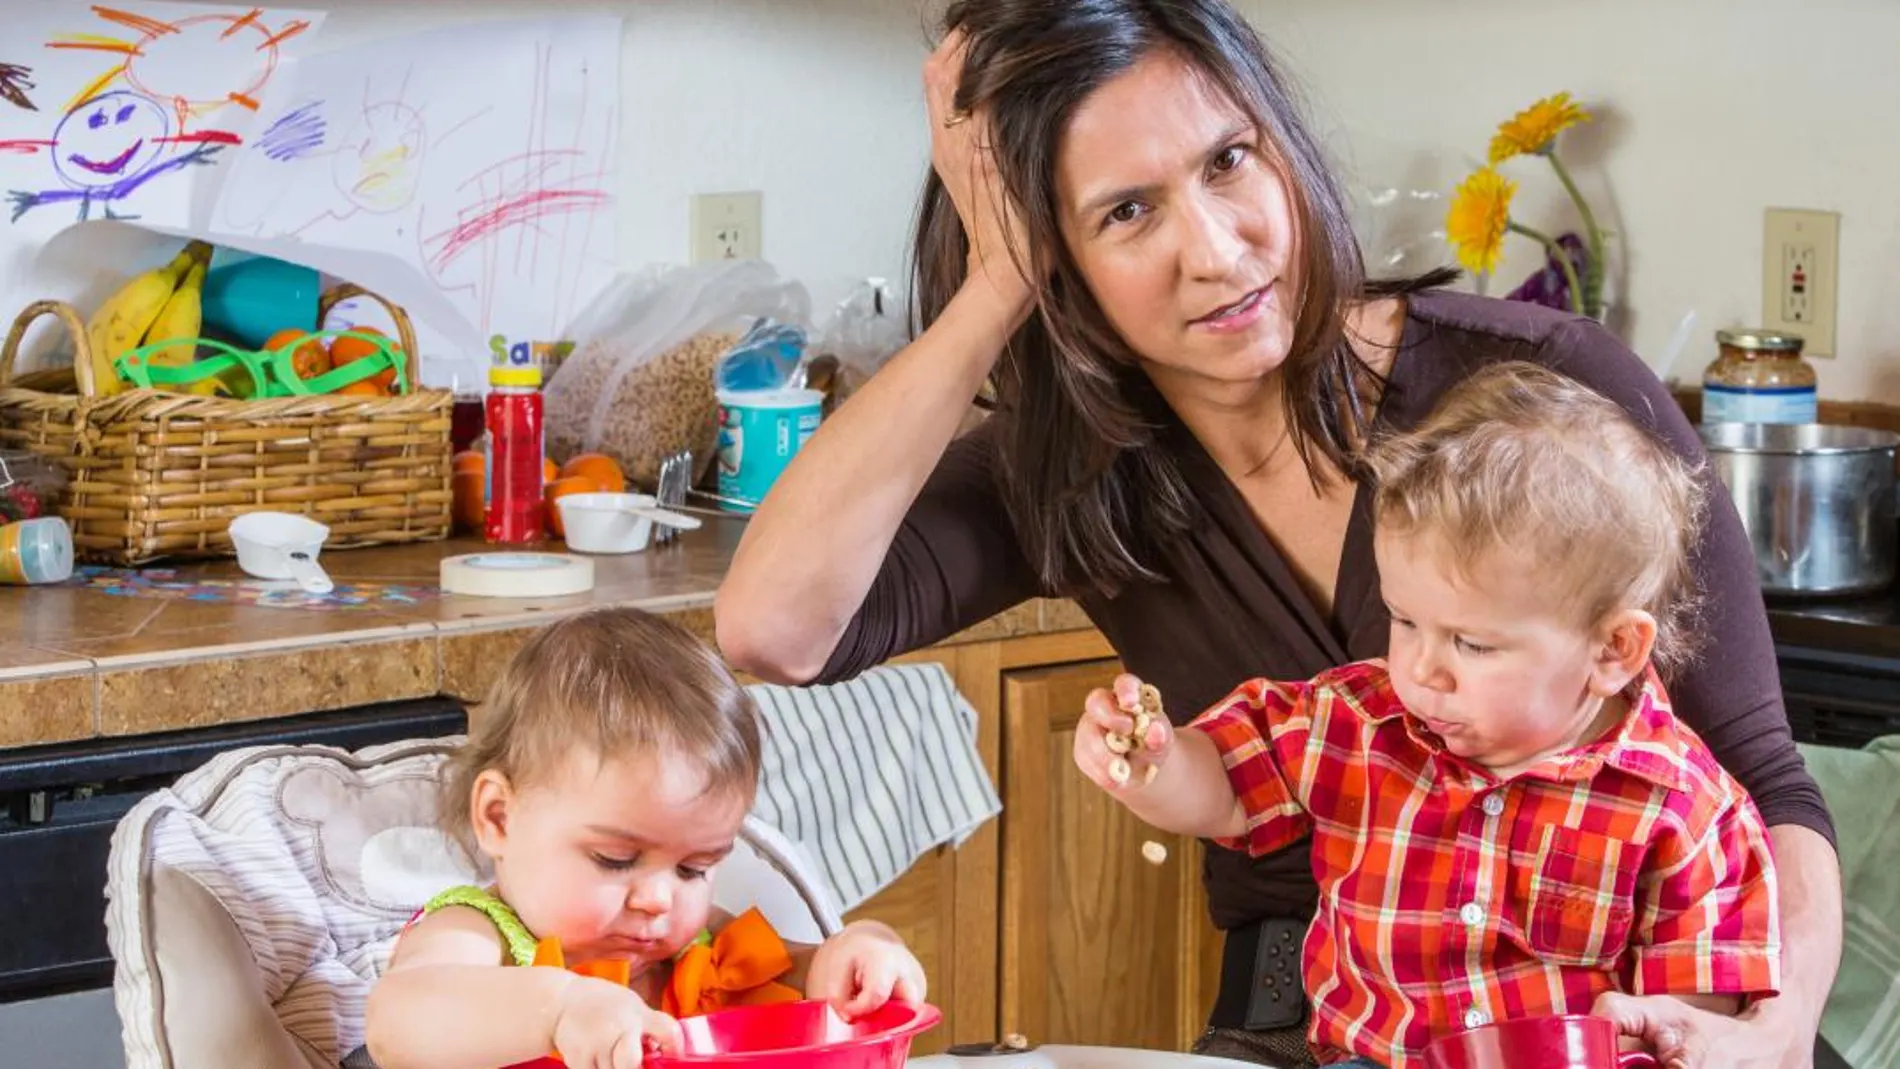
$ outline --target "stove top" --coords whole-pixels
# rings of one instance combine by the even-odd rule
[[[1770,596],[1765,599],[1773,636],[1778,644],[1834,652],[1900,659],[1900,585],[1872,594],[1830,598]]]

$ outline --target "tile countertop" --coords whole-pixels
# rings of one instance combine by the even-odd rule
[[[737,520],[714,520],[670,546],[628,556],[596,557],[596,587],[590,594],[554,599],[439,598],[387,608],[320,611],[112,595],[78,587],[0,587],[0,749],[242,722],[439,695],[477,701],[524,637],[553,617],[603,605],[630,605],[671,615],[710,642],[712,600],[743,527]],[[1778,643],[1900,660],[1900,589],[1853,599],[1768,602],[1770,623]],[[483,549],[481,542],[466,539],[417,545],[329,551],[321,561],[336,580],[434,586],[441,558]],[[1087,618],[1068,601],[1035,601],[1013,609],[948,640],[955,643],[1088,628]],[[181,577],[241,578],[234,561],[177,565]]]
[[[743,529],[738,520],[715,519],[671,545],[632,555],[595,557],[596,587],[590,594],[550,599],[502,599],[444,596],[392,607],[326,611],[117,595],[74,586],[0,588],[0,749],[225,724],[445,694],[466,700],[478,700],[515,647],[550,618],[599,606],[627,605],[672,615],[710,642],[713,596]],[[478,540],[454,540],[440,543],[327,551],[321,563],[337,582],[376,582],[434,587],[442,558],[485,548]],[[955,643],[1086,628],[1089,621],[1069,603],[1038,601],[1019,606],[951,639]],[[243,578],[232,560],[176,565],[180,578]]]

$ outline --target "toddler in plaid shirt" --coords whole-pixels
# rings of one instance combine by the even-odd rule
[[[1127,674],[1091,695],[1073,744],[1078,767],[1148,824],[1262,855],[1310,836],[1320,901],[1302,955],[1317,1060],[1415,1069],[1431,1039],[1498,1020],[1588,1011],[1602,993],[1665,994],[1729,1014],[1778,990],[1778,910],[1769,835],[1752,802],[1689,728],[1674,718],[1659,672],[1683,657],[1694,602],[1688,557],[1704,503],[1694,471],[1615,404],[1561,375],[1526,364],[1501,364],[1475,375],[1449,393],[1419,428],[1373,442],[1364,457],[1375,485],[1375,553],[1392,627],[1387,658],[1339,667],[1306,682],[1249,681],[1180,731],[1158,719],[1123,757],[1141,682]]]

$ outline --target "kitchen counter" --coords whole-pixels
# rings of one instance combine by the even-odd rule
[[[524,637],[553,617],[598,606],[627,605],[671,615],[710,642],[712,599],[744,527],[741,521],[715,519],[671,545],[627,556],[595,557],[596,587],[588,595],[551,599],[501,599],[437,596],[406,604],[327,611],[111,594],[78,586],[0,588],[0,749],[227,724],[441,695],[477,701]],[[1769,599],[1770,626],[1779,645],[1900,660],[1900,589],[1848,599]],[[321,560],[335,580],[434,587],[441,558],[482,549],[480,541],[461,539],[438,543],[330,551]],[[1007,611],[947,641],[952,645],[1090,628],[1086,615],[1067,601],[1035,601]],[[177,564],[179,578],[243,578],[233,561]]]
[[[595,557],[596,587],[590,594],[551,599],[506,599],[436,596],[405,604],[326,611],[113,594],[78,586],[0,588],[0,749],[227,724],[440,695],[478,701],[508,658],[530,632],[561,615],[601,606],[631,606],[670,615],[710,642],[713,597],[744,527],[738,519],[713,519],[673,544],[634,555]],[[477,540],[327,551],[320,562],[336,581],[434,587],[441,558],[484,549]],[[1088,618],[1068,602],[1036,601],[1017,607],[948,640],[948,645],[1089,628]],[[243,578],[233,561],[176,565],[180,578]]]

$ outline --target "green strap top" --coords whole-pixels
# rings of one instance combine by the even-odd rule
[[[425,915],[450,906],[464,906],[481,912],[494,924],[506,943],[509,955],[517,966],[530,966],[534,960],[537,940],[510,906],[490,890],[470,885],[451,887],[435,896],[421,910]]]
[[[472,885],[462,885],[443,891],[427,902],[421,910],[423,916],[448,906],[464,906],[481,912],[494,924],[504,940],[514,964],[525,967],[533,964],[538,941],[508,904],[490,890]],[[710,945],[713,937],[709,929],[702,929],[687,946]]]

